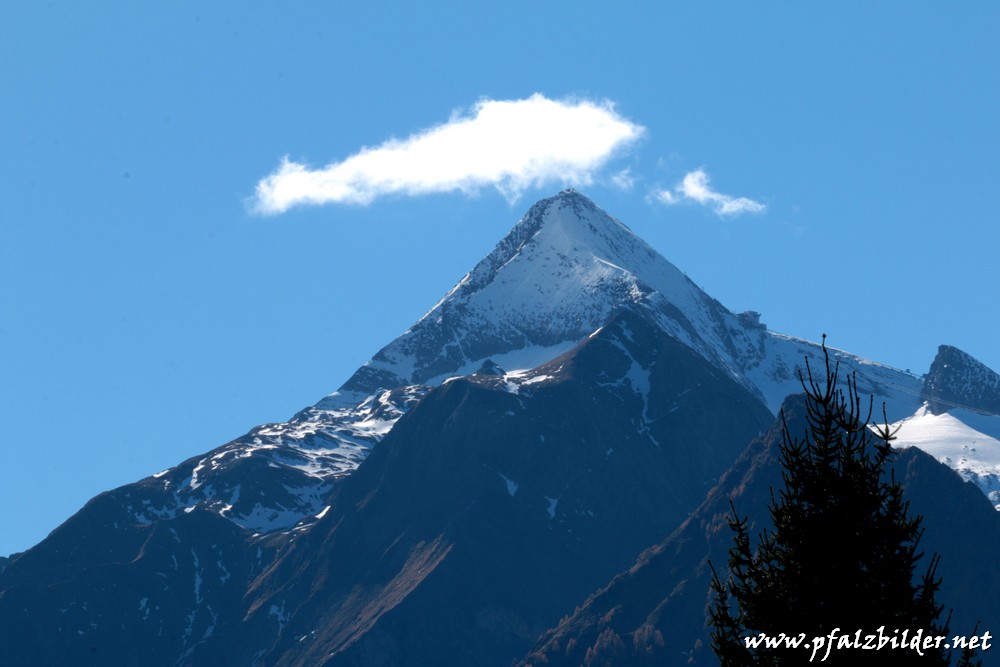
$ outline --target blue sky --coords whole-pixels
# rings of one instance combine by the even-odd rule
[[[759,310],[772,330],[816,340],[825,331],[832,345],[899,367],[925,373],[940,343],[954,344],[1000,370],[997,223],[1000,7],[995,3],[684,3],[510,2],[474,10],[459,3],[88,3],[13,4],[0,19],[0,385],[3,461],[0,471],[0,554],[29,548],[94,495],[206,452],[262,422],[280,421],[338,387],[358,365],[415,321],[498,241],[534,201],[572,184],[622,220],[731,310]],[[357,155],[364,149],[410,151],[428,130],[473,126],[490,103],[522,103],[498,120],[507,140],[579,126],[580,143],[563,136],[534,156],[513,150],[508,160],[472,165],[468,153],[439,150],[442,162],[417,179],[411,170],[390,178]],[[334,165],[319,189],[298,185],[280,206],[263,207],[258,184],[279,173],[284,159],[304,172]],[[554,126],[530,99],[554,104]],[[581,108],[601,116],[581,120]]]

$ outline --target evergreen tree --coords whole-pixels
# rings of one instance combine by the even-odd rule
[[[805,636],[804,644],[839,629],[840,635],[875,634],[881,626],[885,636],[902,639],[902,630],[934,635],[947,634],[947,622],[941,623],[942,606],[934,600],[941,581],[936,575],[938,557],[931,558],[924,574],[914,581],[920,554],[921,518],[909,516],[901,485],[887,469],[893,436],[887,421],[870,428],[871,402],[863,413],[855,376],[846,382],[846,391],[838,385],[838,366],[831,364],[824,337],[825,381],[816,381],[806,360],[807,377],[800,377],[805,393],[808,429],[803,438],[793,437],[785,420],[780,456],[784,489],[772,494],[769,510],[774,529],[761,532],[754,550],[747,518],[740,518],[734,505],[729,524],[735,535],[729,554],[729,577],[725,583],[713,569],[714,602],[711,611],[713,648],[724,667],[750,665],[807,665],[813,648],[746,648],[744,636]],[[825,664],[948,665],[948,655],[943,648],[923,650],[922,656],[911,650],[868,650],[838,649],[836,640]],[[971,664],[972,656],[964,656],[960,664]],[[813,662],[826,654],[824,646]]]

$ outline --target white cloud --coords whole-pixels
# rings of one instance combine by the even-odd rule
[[[366,205],[381,196],[395,194],[414,195],[458,191],[470,194],[484,187],[494,187],[510,199],[516,199],[525,189],[553,183],[584,185],[591,183],[595,174],[618,150],[636,141],[645,130],[617,114],[612,103],[583,100],[552,100],[537,94],[523,100],[482,100],[466,114],[455,114],[447,123],[419,132],[403,140],[389,140],[374,148],[365,147],[343,160],[317,170],[284,158],[277,170],[259,182],[251,206],[257,213],[278,214],[296,205],[334,203]]]
[[[702,169],[698,169],[685,175],[682,181],[671,190],[661,190],[653,193],[653,197],[662,203],[670,205],[677,204],[685,200],[689,200],[705,206],[710,206],[719,216],[739,215],[745,213],[761,213],[766,211],[766,205],[751,199],[743,197],[735,197],[712,190],[709,184],[709,175]]]
[[[654,198],[665,204],[671,205],[679,203],[680,199],[674,195],[670,190],[661,190],[653,193]]]
[[[630,168],[625,168],[611,177],[611,182],[613,185],[621,190],[626,191],[631,190],[635,183],[635,178],[632,174]]]

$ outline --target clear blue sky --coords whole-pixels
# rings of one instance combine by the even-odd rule
[[[915,372],[926,372],[939,343],[954,344],[1000,370],[997,207],[1000,143],[1000,6],[996,3],[688,3],[506,2],[471,11],[465,3],[83,3],[12,3],[0,16],[0,441],[0,554],[34,545],[92,496],[210,450],[261,422],[280,421],[338,387],[353,370],[425,312],[504,234],[533,201],[572,184],[616,215],[731,310],[756,309],[773,330],[814,339],[826,331],[833,345]],[[288,160],[309,168],[355,164],[359,150],[474,116],[481,100],[528,100],[537,93],[566,107],[588,101],[641,131],[569,178],[520,183],[477,181],[463,191],[374,188],[365,204],[332,201],[269,215],[253,213],[256,186]],[[758,208],[721,215],[722,204],[742,201]]]

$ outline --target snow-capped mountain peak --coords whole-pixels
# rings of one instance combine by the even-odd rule
[[[754,312],[733,314],[625,226],[578,192],[567,190],[535,204],[498,245],[417,322],[356,371],[340,389],[282,423],[259,426],[246,435],[141,483],[148,490],[141,504],[130,501],[129,510],[139,522],[197,509],[209,509],[239,526],[263,533],[290,529],[319,515],[336,480],[351,474],[403,415],[435,387],[456,376],[493,375],[515,378],[566,353],[626,311],[682,343],[776,411],[787,394],[801,391],[797,373],[807,356],[819,364],[822,352],[816,344],[770,332]],[[860,390],[887,402],[891,420],[906,418],[919,407],[920,378],[834,350],[844,369],[858,373]]]
[[[741,377],[740,369],[759,354],[761,332],[741,322],[623,224],[576,191],[568,190],[535,204],[502,241],[410,329],[380,351],[320,407],[348,404],[378,389],[405,384],[437,384],[447,376],[474,372],[486,359],[520,351],[538,351],[523,361],[540,363],[599,328],[615,309],[635,304],[648,311],[663,328],[712,361],[730,369],[735,377]]]

